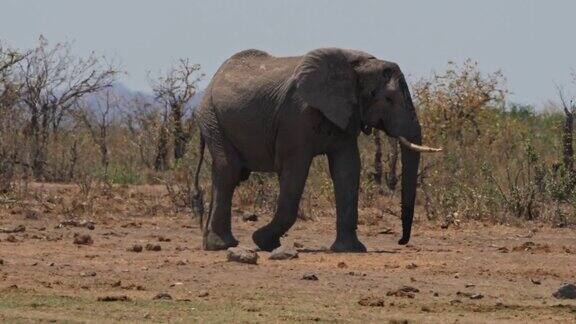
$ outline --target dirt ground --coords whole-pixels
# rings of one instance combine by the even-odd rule
[[[202,252],[199,227],[184,213],[165,213],[161,207],[123,208],[122,197],[95,198],[106,212],[94,209],[89,216],[76,216],[76,220],[88,219],[94,222],[93,231],[82,224],[58,225],[80,211],[81,202],[70,203],[61,198],[74,190],[63,186],[39,186],[41,203],[17,202],[5,197],[0,202],[0,229],[15,233],[0,233],[0,322],[50,321],[83,322],[121,321],[132,322],[307,322],[311,321],[330,322],[452,323],[513,322],[576,322],[576,300],[557,299],[551,295],[565,282],[576,282],[576,229],[553,229],[539,224],[529,224],[522,228],[469,223],[444,229],[419,217],[410,246],[396,245],[400,223],[396,217],[388,216],[359,228],[360,236],[370,251],[364,254],[336,254],[325,251],[334,238],[335,217],[323,217],[313,221],[298,221],[281,243],[298,247],[300,257],[290,260],[274,261],[268,259],[269,253],[259,252],[258,265],[226,262],[226,252]],[[261,215],[256,223],[240,220],[235,211],[233,229],[242,246],[253,247],[250,234],[270,219],[270,215]],[[139,188],[133,187],[123,192],[141,204],[160,193],[150,190],[140,196]],[[142,252],[129,251],[136,243],[144,247]],[[305,275],[315,275],[318,280],[304,280]],[[57,205],[74,206],[63,211]],[[160,251],[153,251],[155,245],[160,246]],[[90,235],[91,242],[83,234]]]

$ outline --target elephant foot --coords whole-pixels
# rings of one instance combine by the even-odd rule
[[[261,250],[270,252],[279,247],[280,247],[280,240],[278,236],[272,236],[266,228],[261,228],[254,232],[252,236],[254,242]]]
[[[399,245],[406,245],[409,241],[410,238],[408,237],[402,237],[398,242]]]
[[[367,252],[367,250],[363,243],[359,241],[356,235],[351,235],[344,238],[337,238],[335,242],[331,246],[330,250],[334,252],[343,252],[362,253]]]
[[[225,250],[231,247],[237,246],[239,242],[235,239],[231,233],[224,235],[219,235],[212,231],[209,231],[207,235],[206,235],[204,239],[203,246],[204,250],[208,251],[212,251]]]

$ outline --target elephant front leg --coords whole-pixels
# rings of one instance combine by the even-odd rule
[[[280,189],[277,205],[277,209],[273,219],[270,223],[256,231],[253,235],[253,240],[260,249],[266,251],[271,251],[280,246],[280,239],[291,227],[297,219],[299,204],[310,166],[311,158],[307,157],[303,158],[293,157],[284,163],[284,165],[279,175]]]
[[[361,163],[357,143],[354,139],[353,143],[350,143],[338,151],[328,155],[331,177],[333,182],[336,202],[337,220],[337,234],[336,239],[330,249],[335,252],[366,252],[366,248],[359,240],[357,236],[358,208],[358,195]]]

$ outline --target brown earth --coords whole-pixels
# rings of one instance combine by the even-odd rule
[[[88,194],[90,202],[83,201],[74,186],[38,185],[33,200],[14,200],[6,196],[0,199],[0,251],[0,321],[64,321],[99,322],[103,321],[152,322],[180,321],[213,322],[288,322],[300,321],[343,322],[521,322],[553,322],[564,323],[576,321],[576,300],[560,300],[551,296],[563,283],[576,281],[576,231],[572,229],[555,229],[532,223],[520,228],[470,222],[444,229],[424,221],[417,222],[411,244],[404,247],[396,245],[400,224],[397,218],[390,216],[360,226],[359,233],[370,252],[363,254],[336,254],[325,251],[334,238],[334,217],[321,217],[314,221],[298,221],[281,243],[299,247],[299,258],[277,261],[268,260],[269,253],[259,251],[258,265],[226,262],[226,252],[206,252],[201,250],[199,227],[186,213],[169,212],[162,189],[148,186],[125,188],[106,197]],[[236,211],[233,223],[234,232],[243,246],[252,247],[251,233],[270,219],[270,215],[260,215],[258,222],[243,222]],[[59,226],[62,221],[72,217],[78,221]],[[303,280],[303,275],[315,275],[319,280]],[[88,223],[81,220],[92,220],[94,229],[90,231]]]

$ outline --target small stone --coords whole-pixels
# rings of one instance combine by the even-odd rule
[[[188,263],[182,260],[178,260],[180,261],[177,261],[176,265],[179,266],[183,266],[187,264]]]
[[[25,226],[20,224],[15,227],[11,228],[0,228],[0,233],[14,233],[25,232],[26,230]]]
[[[81,245],[91,245],[93,244],[93,240],[90,235],[86,234],[75,234],[74,237],[74,244]]]
[[[170,294],[163,292],[156,294],[153,298],[153,300],[172,300],[172,296]]]
[[[303,275],[302,280],[318,281],[319,280],[317,276],[313,273],[308,273]]]
[[[422,312],[430,312],[431,310],[430,308],[426,306],[422,306],[421,309]]]
[[[281,246],[272,251],[269,257],[270,260],[287,260],[291,259],[298,258],[298,252],[294,249],[289,248],[284,246]]]
[[[419,289],[409,286],[404,286],[396,290],[387,292],[387,296],[401,297],[406,298],[411,298],[411,299],[415,297],[415,293],[419,293]]]
[[[39,211],[30,210],[26,210],[24,213],[25,218],[28,219],[33,220],[37,220],[41,218],[41,213],[37,212]]]
[[[358,304],[362,306],[378,307],[382,307],[385,305],[384,300],[383,298],[379,297],[371,296],[367,296],[369,297],[364,297],[358,301]]]
[[[476,300],[484,298],[484,295],[482,294],[472,294],[470,297],[470,299]]]
[[[294,242],[293,244],[294,248],[303,248],[304,246],[303,244],[298,242]]]
[[[576,299],[576,285],[572,284],[565,284],[555,292],[551,295],[556,298],[559,299]]]
[[[250,264],[257,264],[258,256],[256,252],[252,250],[240,247],[232,247],[228,249],[227,260],[231,262],[236,262]]]
[[[407,265],[406,264],[406,269],[414,269],[418,267],[415,263],[411,263]]]
[[[161,246],[157,244],[155,244],[147,243],[145,249],[148,251],[161,251]]]
[[[142,252],[143,248],[142,246],[138,244],[134,244],[134,245],[127,249],[127,251],[139,253],[140,252]]]
[[[246,222],[254,222],[258,221],[258,215],[257,215],[253,213],[244,212],[242,216],[242,220]]]
[[[0,259],[0,265],[4,265],[4,260],[2,259]]]
[[[82,272],[81,271],[80,276],[85,277],[93,277],[97,275],[97,273],[92,271],[93,272]]]
[[[171,239],[169,238],[163,237],[165,236],[159,236],[158,239],[159,242],[171,242]]]
[[[438,292],[434,292],[433,295],[435,297],[439,297],[439,293]]]
[[[467,298],[478,300],[476,299],[481,299],[485,296],[482,294],[478,293],[474,293],[462,292],[458,291],[456,294],[458,296],[468,297]]]
[[[346,263],[342,261],[337,264],[338,268],[339,268],[343,269],[348,267]]]
[[[14,243],[18,241],[17,240],[15,236],[13,235],[9,235],[6,239],[7,243],[8,242]]]
[[[201,298],[209,296],[209,295],[208,291],[204,290],[202,290],[198,293],[198,297],[202,297]]]
[[[536,285],[540,285],[541,284],[541,280],[537,279],[533,279],[532,277],[531,282]]]

